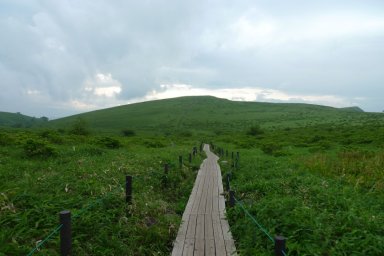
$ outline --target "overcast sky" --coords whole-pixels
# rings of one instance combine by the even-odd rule
[[[185,1],[177,0],[143,0],[139,1],[121,0],[59,0],[0,0],[0,111],[17,112],[38,117],[45,116],[53,118],[86,111],[141,101],[187,95],[209,95],[238,100],[280,102],[305,102],[340,107],[358,105],[366,111],[384,111],[384,0],[325,0],[319,1],[297,0],[202,0]]]

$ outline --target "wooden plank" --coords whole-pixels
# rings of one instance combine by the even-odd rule
[[[199,214],[205,214],[206,205],[207,201],[208,188],[209,184],[209,180],[206,175],[204,186],[202,188],[203,191],[202,192],[200,201],[198,211]]]
[[[216,255],[215,250],[215,240],[213,239],[205,239],[205,255],[208,256],[212,256]]]
[[[196,239],[195,242],[194,256],[204,256],[205,254],[205,240],[203,239]]]
[[[194,254],[194,248],[195,240],[193,239],[186,239],[184,245],[184,247],[182,255],[185,256],[193,256]]]
[[[236,248],[233,240],[232,239],[230,240],[225,240],[225,244],[227,255],[228,256],[235,256],[237,255],[236,250]]]
[[[180,240],[176,239],[173,245],[172,256],[179,256],[183,254],[183,251],[185,240],[183,239]]]
[[[226,253],[225,242],[223,238],[223,236],[220,222],[219,215],[216,215],[212,216],[214,235],[215,245],[215,249],[216,255],[227,255]]]
[[[204,185],[205,181],[205,179],[201,178],[199,182],[199,188],[195,195],[194,196],[194,201],[193,206],[191,212],[191,214],[197,214],[199,210],[199,207],[203,192]],[[203,171],[202,169],[201,171]]]
[[[195,238],[196,228],[197,215],[193,214],[191,214],[190,217],[188,224],[187,232],[185,237],[188,239],[193,239]]]
[[[180,225],[177,236],[178,239],[184,239],[186,235],[188,226],[189,219],[190,215],[188,214],[189,215],[185,215],[185,220],[184,218],[184,214],[183,216],[182,223]]]
[[[213,176],[209,176],[209,179],[207,191],[207,197],[205,209],[205,213],[208,214],[212,214],[213,204],[213,188],[214,178]]]
[[[234,255],[234,254],[236,251],[235,245],[233,240],[232,235],[230,231],[228,221],[225,219],[221,217],[220,219],[223,235],[224,241],[225,239],[225,243],[227,254],[228,255]]]
[[[221,217],[220,216],[220,221],[223,233],[224,240],[231,240],[232,238],[232,236],[230,232],[229,225],[226,219]]]
[[[205,232],[205,239],[214,239],[214,233],[213,228],[212,215],[210,214],[206,214],[205,217],[205,226],[204,224]]]
[[[204,221],[205,217],[203,214],[199,214],[198,216],[197,214],[196,227],[195,238],[199,240],[203,240],[204,239],[205,227],[204,229],[205,219]]]

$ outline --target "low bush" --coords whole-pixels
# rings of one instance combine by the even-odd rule
[[[119,140],[115,139],[116,138],[106,137],[100,137],[102,138],[98,138],[96,141],[97,144],[108,148],[115,149],[120,148],[122,146]]]
[[[122,132],[123,136],[128,137],[136,136],[135,135],[135,131],[129,129],[126,129],[122,130]]]
[[[264,132],[259,125],[253,125],[255,126],[251,126],[247,132],[246,133],[246,134],[251,136],[255,136],[259,135],[264,134]]]
[[[52,147],[44,142],[36,140],[30,139],[28,139],[24,145],[24,152],[27,157],[51,157],[57,155],[56,149]]]

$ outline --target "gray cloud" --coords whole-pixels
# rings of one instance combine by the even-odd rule
[[[262,87],[300,95],[332,95],[355,102],[368,111],[381,111],[384,91],[383,81],[384,55],[384,2],[371,0],[363,1],[323,1],[315,3],[303,0],[289,1],[266,0],[256,1],[127,1],[40,1],[4,0],[0,5],[0,78],[0,110],[37,115],[59,116],[116,104],[123,104],[132,100],[145,97],[150,91],[159,89],[161,84],[185,84],[212,89]],[[111,75],[111,81],[121,87],[120,93],[105,97],[86,87],[103,86],[95,78],[98,74]]]

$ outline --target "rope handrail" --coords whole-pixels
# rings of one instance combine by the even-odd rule
[[[63,225],[61,224],[57,226],[45,239],[37,244],[27,255],[27,256],[31,256],[32,255],[37,251],[49,240],[61,229]]]
[[[112,193],[116,191],[117,189],[121,189],[122,187],[120,183],[119,183],[117,187],[104,195],[100,198],[97,199],[91,203],[86,207],[82,208],[78,213],[73,215],[73,219],[75,219],[94,206],[99,203],[108,196]],[[47,242],[61,229],[63,225],[61,224],[60,224],[43,240],[36,245],[27,255],[27,256],[31,256],[32,255],[37,251]]]
[[[274,239],[272,237],[264,227],[257,221],[255,217],[252,216],[249,212],[244,206],[242,202],[236,199],[236,197],[235,196],[235,200],[240,206],[246,214],[248,216],[249,216],[258,227],[269,239],[270,240],[274,243]]]

